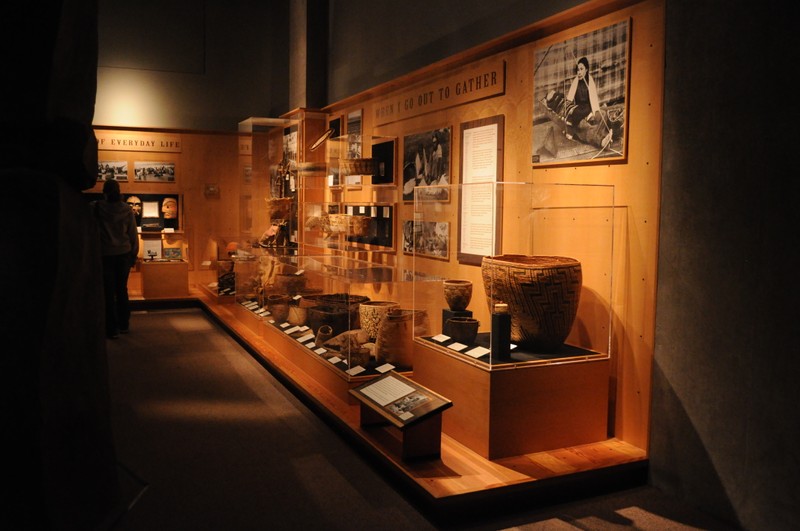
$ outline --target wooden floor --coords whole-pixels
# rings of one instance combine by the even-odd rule
[[[243,321],[235,303],[220,303],[217,298],[204,290],[191,289],[187,300],[144,301],[131,292],[133,307],[151,308],[176,304],[199,305],[275,376],[353,444],[364,450],[369,457],[430,511],[445,510],[473,509],[476,503],[498,507],[538,497],[545,503],[582,496],[593,495],[647,483],[647,456],[644,450],[614,438],[595,443],[489,461],[443,433],[440,459],[406,462],[399,458],[401,442],[397,430],[378,428],[363,429],[359,424],[359,405],[342,400],[293,362],[292,357],[308,355],[299,348],[292,352],[280,352],[253,329],[252,324]]]

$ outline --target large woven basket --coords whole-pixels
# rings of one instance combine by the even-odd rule
[[[500,302],[507,303],[511,317],[511,340],[521,346],[542,352],[553,352],[561,346],[571,331],[577,312],[582,284],[582,271],[580,262],[573,258],[554,256],[533,256],[508,254],[484,257],[482,263],[482,274],[488,305]]]

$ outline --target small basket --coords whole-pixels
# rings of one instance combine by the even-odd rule
[[[329,229],[331,233],[345,233],[349,232],[350,224],[350,220],[351,216],[347,214],[328,214],[329,224]]]
[[[270,219],[283,219],[288,218],[291,211],[292,203],[292,197],[286,197],[284,198],[265,198],[267,205]]]
[[[375,175],[377,168],[377,163],[375,158],[355,158],[353,159],[346,159],[340,160],[340,172],[344,175]]]

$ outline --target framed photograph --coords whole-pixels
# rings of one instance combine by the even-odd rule
[[[450,222],[403,220],[403,237],[402,250],[404,254],[412,254],[420,256],[445,260],[449,260]]]
[[[144,182],[175,182],[176,177],[175,166],[175,162],[167,162],[161,161],[157,162],[141,161],[134,161],[135,181]]]
[[[283,138],[282,142],[284,155],[287,160],[296,162],[298,159],[298,125],[292,125],[283,129]]]
[[[372,158],[376,159],[377,166],[376,173],[372,175],[372,185],[393,185],[395,182],[395,170],[397,153],[396,142],[394,139],[376,141],[372,146]]]
[[[332,130],[330,138],[334,140],[326,142],[326,160],[331,162],[328,167],[327,183],[329,187],[337,187],[341,185],[341,180],[339,166],[337,162],[339,158],[343,156],[341,151],[345,150],[341,139],[344,122],[344,116],[339,116],[329,120],[328,124],[329,130]]]
[[[98,181],[112,180],[121,181],[128,181],[128,165],[127,161],[98,161],[98,172],[97,177]]]
[[[169,260],[182,260],[183,256],[182,255],[182,249],[180,246],[176,247],[171,247],[163,246],[162,251],[163,258]]]
[[[461,185],[459,195],[458,222],[458,261],[465,264],[480,265],[484,256],[499,254],[502,230],[502,216],[498,215],[502,208],[502,198],[496,183],[503,181],[504,115],[492,117],[468,122],[461,124]]]
[[[449,201],[450,166],[449,162],[451,150],[451,128],[447,127],[421,133],[404,136],[403,149],[403,200],[407,202],[414,201],[416,195],[417,200],[444,201]],[[416,187],[424,187],[419,193],[415,194]]]
[[[588,33],[535,50],[533,80],[532,165],[549,165],[625,161],[627,141],[626,134],[627,109],[629,97],[630,20],[627,19]]]
[[[349,242],[363,245],[369,249],[381,249],[391,250],[395,248],[394,240],[395,210],[394,205],[385,203],[372,203],[368,204],[344,204],[342,208],[343,214],[349,218],[349,231],[346,239]]]
[[[362,157],[362,109],[352,111],[347,114],[346,132],[347,136],[347,152],[343,158],[353,159]]]

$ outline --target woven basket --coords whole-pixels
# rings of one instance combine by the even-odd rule
[[[292,198],[288,197],[283,198],[265,198],[266,201],[270,219],[283,218],[289,217],[292,205]]]
[[[340,160],[340,171],[342,175],[375,175],[377,168],[377,161],[373,158],[356,158],[354,159],[346,159]]]
[[[582,285],[582,272],[580,262],[574,258],[553,256],[505,255],[483,257],[482,262],[482,276],[488,304],[507,302],[511,316],[511,341],[525,347],[544,352],[552,352],[560,347],[570,332],[577,313]]]
[[[350,220],[351,216],[347,214],[328,214],[328,224],[327,229],[332,233],[348,233],[350,225]]]

